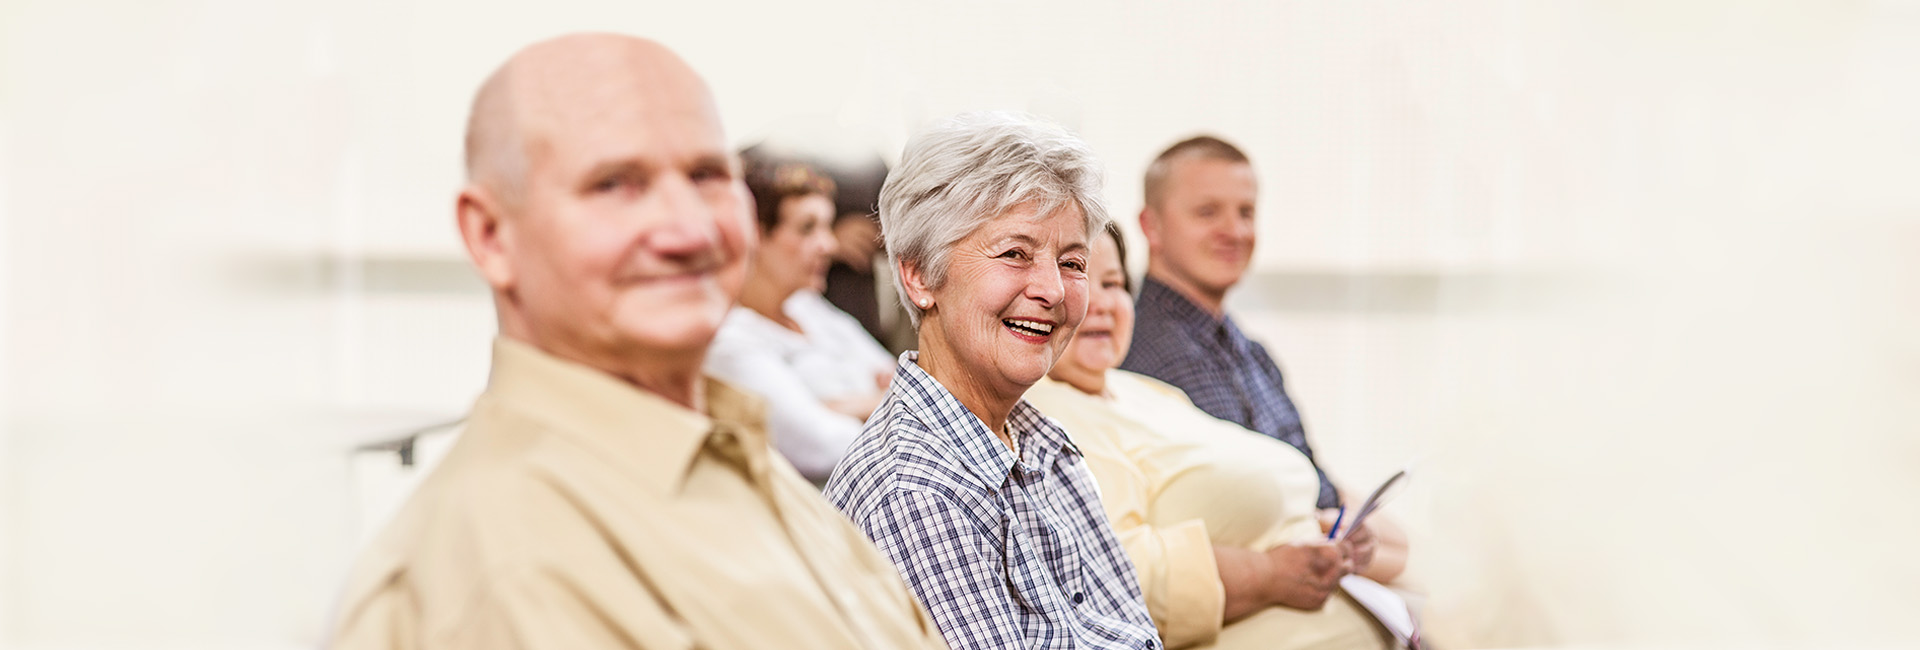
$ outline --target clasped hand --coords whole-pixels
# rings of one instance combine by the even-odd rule
[[[1371,567],[1377,547],[1377,541],[1372,529],[1363,522],[1357,529],[1348,530],[1344,536],[1338,543],[1346,548],[1353,561],[1352,573],[1362,573]],[[1327,509],[1319,511],[1319,521],[1322,533],[1330,533],[1333,525],[1339,517],[1337,510]]]
[[[1324,540],[1308,540],[1276,546],[1266,551],[1267,559],[1273,564],[1275,580],[1273,598],[1277,604],[1308,611],[1318,611],[1337,587],[1341,578],[1354,571],[1354,564],[1346,544],[1329,542]]]

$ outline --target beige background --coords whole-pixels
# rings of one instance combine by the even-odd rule
[[[348,449],[459,413],[484,382],[491,309],[456,245],[451,216],[465,103],[482,76],[521,44],[568,30],[605,29],[654,36],[678,50],[711,80],[736,141],[795,131],[894,152],[919,123],[967,108],[1030,109],[1078,128],[1111,166],[1109,199],[1137,238],[1139,171],[1160,146],[1202,129],[1234,138],[1256,158],[1263,194],[1258,270],[1233,300],[1244,323],[1276,351],[1329,469],[1356,491],[1418,456],[1416,487],[1393,507],[1414,531],[1435,634],[1454,646],[1713,647],[1762,641],[1784,647],[1893,646],[1911,639],[1920,440],[1920,10],[1918,2],[990,2],[657,3],[560,1],[521,5],[429,0],[95,2],[0,1],[0,603],[0,646],[31,648],[286,648],[313,644],[367,516]]]

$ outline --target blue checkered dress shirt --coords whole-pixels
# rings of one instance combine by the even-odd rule
[[[1019,459],[943,386],[918,366],[916,352],[904,353],[889,391],[830,478],[824,495],[845,513],[896,566],[953,648],[1154,649],[1161,647],[1131,563],[1108,523],[1084,459],[1062,429],[1023,400],[1012,411],[1007,427],[1022,451]]]
[[[1247,338],[1229,316],[1218,319],[1170,287],[1148,275],[1136,302],[1136,329],[1129,355],[1119,368],[1153,377],[1181,389],[1195,405],[1209,414],[1290,444],[1312,461],[1314,457],[1295,405],[1287,394],[1281,372],[1262,345]],[[1320,480],[1319,508],[1338,507],[1338,495],[1330,481],[1314,461]]]

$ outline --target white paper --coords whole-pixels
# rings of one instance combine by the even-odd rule
[[[1381,623],[1405,646],[1417,631],[1413,614],[1402,597],[1388,588],[1360,575],[1347,575],[1340,580],[1342,589]]]

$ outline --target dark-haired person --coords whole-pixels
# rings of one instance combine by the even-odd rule
[[[816,168],[800,162],[758,159],[746,154],[746,181],[756,203],[760,244],[753,257],[738,306],[730,312],[707,356],[706,369],[709,374],[766,398],[768,427],[776,448],[809,480],[822,485],[879,400],[891,376],[894,360],[854,319],[827,302],[818,291],[836,243],[830,225],[834,218],[836,184]]]
[[[822,295],[831,303],[859,321],[871,336],[885,345],[891,345],[889,325],[900,324],[892,330],[907,330],[903,309],[899,307],[890,282],[883,282],[878,273],[885,265],[874,263],[882,251],[877,211],[878,193],[888,171],[887,165],[876,156],[866,163],[829,165],[822,168],[837,184],[836,214],[831,228],[837,245],[830,262]]]

